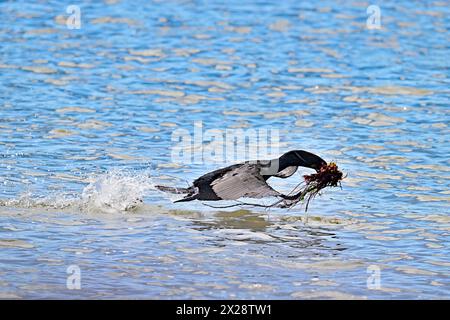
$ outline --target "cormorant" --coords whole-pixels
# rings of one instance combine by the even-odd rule
[[[178,194],[185,194],[184,198],[174,202],[180,202],[196,200],[216,201],[219,200],[235,200],[242,197],[255,198],[262,198],[268,196],[277,196],[286,199],[292,199],[292,196],[286,196],[278,192],[268,185],[266,181],[271,177],[286,178],[292,176],[297,170],[299,166],[315,169],[317,173],[323,166],[327,164],[323,159],[316,155],[306,151],[300,150],[293,150],[284,154],[277,159],[262,161],[249,161],[233,165],[213,171],[202,176],[195,180],[191,186],[187,188],[178,188],[162,186],[156,186],[156,188],[162,191]]]

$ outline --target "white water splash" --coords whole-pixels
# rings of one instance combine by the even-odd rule
[[[81,196],[81,202],[84,208],[90,211],[112,212],[129,211],[137,208],[141,204],[146,193],[150,190],[154,190],[154,186],[149,177],[149,174],[145,172],[137,174],[132,172],[115,169],[105,174],[100,175],[96,179],[83,189]]]
[[[30,193],[26,193],[16,199],[0,200],[0,206],[20,207],[24,208],[75,209],[85,212],[115,213],[135,210],[141,205],[146,194],[151,190],[155,190],[148,171],[138,172],[129,171],[121,169],[114,169],[106,173],[90,178],[91,182],[82,190],[81,194],[65,193],[59,193],[55,195],[41,196],[37,196]]]

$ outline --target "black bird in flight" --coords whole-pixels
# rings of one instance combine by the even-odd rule
[[[294,150],[286,153],[276,159],[261,161],[249,161],[233,165],[213,171],[202,176],[195,180],[191,186],[187,188],[179,188],[163,186],[155,186],[159,190],[172,193],[186,195],[181,199],[174,202],[180,202],[196,200],[214,201],[223,200],[235,200],[242,197],[255,198],[262,198],[268,196],[277,196],[286,199],[292,199],[292,196],[287,196],[280,193],[267,184],[267,180],[272,177],[285,178],[292,176],[297,170],[299,166],[311,168],[319,172],[320,168],[327,164],[323,159],[316,155],[306,151],[300,150]]]

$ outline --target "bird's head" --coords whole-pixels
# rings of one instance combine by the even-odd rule
[[[287,166],[301,166],[310,168],[314,169],[318,172],[320,168],[327,164],[323,159],[316,155],[312,153],[302,150],[293,150],[284,154],[279,158],[280,162]]]

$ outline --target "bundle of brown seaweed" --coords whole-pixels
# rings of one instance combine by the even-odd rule
[[[338,166],[332,161],[330,164],[322,166],[318,172],[310,175],[304,175],[304,178],[308,186],[314,184],[319,191],[324,188],[329,186],[334,187],[338,186],[343,178],[343,173],[338,170]]]
[[[302,189],[294,195],[288,195],[283,197],[284,199],[280,206],[286,208],[290,208],[295,206],[299,202],[306,198],[306,206],[305,211],[307,211],[309,203],[312,199],[318,195],[321,190],[327,187],[336,187],[341,185],[340,182],[344,178],[343,173],[339,170],[337,165],[333,161],[329,164],[323,165],[317,173],[312,174],[308,175],[304,175],[304,183]]]

